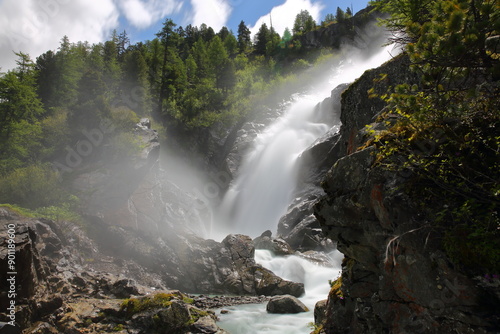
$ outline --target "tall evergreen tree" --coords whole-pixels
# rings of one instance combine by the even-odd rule
[[[239,53],[243,53],[247,52],[250,48],[252,43],[251,42],[251,33],[249,29],[245,24],[244,21],[241,21],[238,27],[238,34],[237,38],[238,42],[238,47]]]
[[[166,19],[160,32],[156,34],[160,39],[163,50],[163,58],[161,68],[160,81],[159,85],[158,100],[158,105],[157,105],[160,116],[163,114],[163,103],[166,98],[168,94],[167,79],[167,66],[168,48],[171,42],[171,38],[174,33],[173,28],[177,25],[170,19]]]
[[[271,40],[270,31],[266,23],[263,23],[259,29],[255,37],[255,52],[256,54],[265,55],[267,51],[267,45],[270,40]]]
[[[337,7],[336,14],[336,18],[337,22],[341,23],[342,22],[345,20],[345,12],[339,7]]]
[[[81,58],[81,54],[78,54],[69,41],[68,37],[64,36],[62,40],[56,56],[57,80],[51,83],[55,87],[54,90],[55,94],[52,98],[51,106],[66,107],[70,107],[76,102],[78,94],[78,84],[83,72],[83,59]]]

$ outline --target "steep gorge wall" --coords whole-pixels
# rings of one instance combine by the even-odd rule
[[[374,129],[383,129],[383,124],[374,123],[374,118],[385,106],[382,100],[368,98],[367,90],[374,86],[379,94],[389,86],[405,82],[410,83],[417,82],[417,78],[408,69],[408,60],[402,55],[374,70],[368,71],[342,94],[340,137],[331,151],[335,156],[329,158],[335,162],[322,184],[326,194],[315,206],[315,216],[320,222],[324,233],[337,244],[338,250],[344,254],[340,290],[332,290],[327,302],[318,303],[317,315],[326,319],[322,323],[324,333],[494,333],[499,329],[498,314],[499,296],[497,287],[485,278],[469,278],[454,267],[443,251],[440,236],[431,226],[415,205],[416,201],[401,190],[403,185],[410,180],[411,175],[388,171],[374,165],[374,147],[357,150],[363,142],[363,127],[371,122]]]

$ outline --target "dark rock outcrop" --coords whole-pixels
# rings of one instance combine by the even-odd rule
[[[269,313],[285,314],[289,313],[291,314],[296,313],[307,312],[308,308],[298,299],[292,296],[288,295],[282,295],[280,296],[276,296],[270,299],[266,307],[266,311]]]
[[[341,299],[338,294],[331,293],[327,303],[317,306],[318,320],[327,334],[343,332],[354,333],[494,333],[499,328],[498,309],[499,302],[494,287],[487,287],[481,278],[472,279],[453,266],[442,250],[439,234],[423,216],[412,200],[400,189],[409,179],[408,174],[388,171],[374,165],[373,147],[358,150],[366,134],[362,129],[366,125],[375,121],[374,117],[383,109],[384,103],[380,100],[369,99],[366,91],[372,87],[381,92],[389,85],[418,82],[416,76],[407,70],[408,61],[403,55],[378,68],[367,72],[342,94],[342,125],[334,164],[323,183],[326,195],[317,203],[314,210],[325,234],[337,243],[337,249],[345,255],[342,267]],[[378,77],[384,80],[372,81]]]

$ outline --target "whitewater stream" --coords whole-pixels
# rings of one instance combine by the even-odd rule
[[[253,147],[244,159],[238,173],[224,197],[217,214],[214,235],[217,240],[230,233],[250,235],[253,239],[268,229],[275,232],[280,218],[286,211],[292,199],[297,183],[298,164],[297,159],[303,151],[333,127],[338,130],[341,124],[328,124],[321,121],[329,119],[327,115],[318,115],[315,106],[331,95],[331,90],[340,84],[352,82],[368,69],[377,67],[391,58],[391,49],[382,47],[370,58],[356,56],[356,52],[345,54],[344,60],[331,68],[324,78],[317,78],[309,93],[296,96],[283,115],[270,125],[254,140]],[[255,256],[257,262],[285,279],[304,283],[306,292],[300,299],[311,311],[302,314],[284,315],[267,314],[264,304],[229,307],[228,315],[221,315],[219,326],[234,334],[277,333],[295,334],[312,332],[308,323],[314,322],[313,315],[314,305],[318,301],[326,298],[330,287],[328,281],[339,276],[342,254],[335,252],[328,254],[333,265],[329,267],[316,265],[298,256],[276,257],[269,251],[257,250]]]

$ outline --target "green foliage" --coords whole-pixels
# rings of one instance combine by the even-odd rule
[[[110,140],[111,147],[113,147],[113,159],[117,161],[127,158],[129,158],[141,152],[144,147],[142,140],[139,136],[129,132],[120,132],[113,136]]]
[[[498,32],[498,21],[500,10],[492,1],[466,1],[458,0],[421,2],[389,0],[381,2],[385,10],[389,10],[393,16],[387,22],[391,28],[406,32],[408,37],[397,41],[404,44],[411,60],[413,69],[422,75],[421,85],[399,85],[386,95],[381,96],[389,106],[381,120],[386,122],[388,130],[375,135],[375,143],[379,149],[377,161],[388,169],[401,171],[404,175],[412,175],[407,190],[434,222],[434,229],[443,236],[443,247],[456,263],[473,272],[498,272],[500,268],[500,218],[500,194],[498,182],[500,178],[500,102],[498,98],[500,90],[492,75],[499,66],[499,60],[485,52],[484,43],[487,37]]]
[[[83,218],[71,208],[71,204],[67,203],[63,203],[62,205],[56,206],[42,207],[37,209],[33,211],[35,217],[40,217],[52,220],[58,222],[67,221],[65,222],[81,223]]]
[[[298,13],[295,19],[292,31],[293,31],[294,35],[299,35],[311,31],[316,28],[316,23],[310,13],[306,10],[301,10],[299,14]]]
[[[28,161],[34,162],[40,148],[40,144],[41,128],[38,120],[43,116],[44,110],[42,104],[37,95],[34,66],[29,57],[23,53],[19,53],[18,67],[11,71],[0,77],[0,175],[8,172],[14,168],[22,166]]]
[[[124,326],[121,324],[117,324],[113,329],[113,331],[118,332],[124,330]]]
[[[49,164],[41,165],[38,164],[16,169],[5,176],[0,178],[0,202],[5,203],[9,203],[32,209],[55,204],[63,202],[64,196],[64,192],[60,185],[57,173],[52,170]]]
[[[120,106],[110,110],[111,120],[112,124],[118,129],[122,131],[129,131],[134,128],[134,127],[140,120],[136,113],[131,110],[125,106]]]
[[[328,26],[328,25],[333,23],[336,22],[335,14],[329,13],[327,14],[326,14],[325,18],[322,22],[322,26]]]

